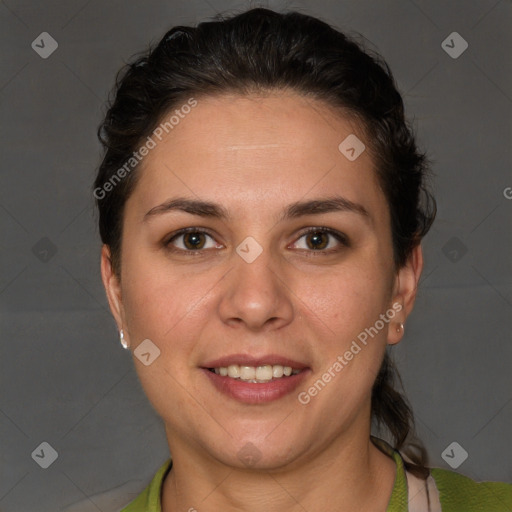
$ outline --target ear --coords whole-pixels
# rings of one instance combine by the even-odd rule
[[[398,272],[395,278],[392,307],[396,312],[395,318],[389,323],[388,336],[388,344],[396,344],[401,341],[404,333],[404,329],[400,329],[400,323],[405,324],[407,318],[414,306],[419,281],[423,267],[423,255],[421,246],[419,243],[412,251],[406,263]]]
[[[101,253],[101,274],[110,308],[119,330],[123,328],[124,321],[124,312],[122,302],[120,282],[117,276],[114,272],[112,265],[110,249],[108,245],[104,244]]]

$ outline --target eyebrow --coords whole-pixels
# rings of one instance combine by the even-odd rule
[[[328,213],[333,212],[349,212],[357,214],[364,218],[367,222],[371,223],[372,218],[367,209],[362,205],[349,200],[341,196],[330,196],[332,197],[314,199],[305,201],[300,201],[292,203],[285,208],[277,222],[298,218],[302,216]],[[231,219],[231,215],[222,205],[207,201],[197,200],[181,197],[168,200],[161,204],[150,209],[145,215],[143,220],[146,221],[155,216],[164,214],[173,211],[180,211],[199,216],[218,219],[224,221]]]

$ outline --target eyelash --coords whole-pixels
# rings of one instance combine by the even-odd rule
[[[176,238],[189,233],[205,234],[213,239],[213,236],[205,228],[192,227],[184,228],[174,233],[163,241],[163,244],[166,249],[173,253],[185,253],[191,256],[199,256],[206,251],[205,249],[195,250],[188,250],[175,248],[171,248],[171,244]],[[323,227],[311,227],[301,233],[298,240],[308,234],[313,233],[325,233],[330,235],[336,239],[342,246],[349,247],[350,245],[348,238],[343,234],[335,230]],[[339,249],[324,249],[320,250],[300,249],[309,253],[308,256],[314,256],[328,255],[339,251]]]

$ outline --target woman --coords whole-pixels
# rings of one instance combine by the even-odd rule
[[[412,310],[423,265],[421,241],[435,217],[435,202],[426,187],[427,161],[404,118],[403,104],[387,64],[318,19],[294,12],[279,14],[266,9],[254,9],[228,19],[171,29],[154,49],[128,66],[118,80],[116,93],[99,133],[106,150],[94,187],[103,246],[101,265],[103,281],[124,348],[132,350],[138,376],[153,407],[164,420],[171,458],[159,469],[149,486],[124,512],[196,510],[305,511],[500,511],[512,509],[512,486],[495,482],[477,483],[452,471],[429,469],[426,451],[415,438],[412,412],[393,382],[395,371],[385,349],[401,340],[408,315]],[[390,442],[370,435],[372,425],[385,427]]]

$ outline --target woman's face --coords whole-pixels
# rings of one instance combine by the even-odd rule
[[[121,258],[122,266],[120,284],[110,270],[106,248],[103,254],[103,275],[113,312],[131,345],[138,376],[151,403],[164,420],[170,445],[184,446],[229,465],[271,468],[304,460],[342,438],[346,440],[369,435],[371,390],[387,344],[400,341],[396,328],[412,307],[410,292],[417,282],[407,267],[394,273],[389,211],[368,152],[348,149],[340,143],[353,134],[366,144],[359,128],[321,103],[283,92],[264,97],[219,96],[203,98],[159,141],[142,162],[140,179],[125,206]],[[175,198],[210,204],[192,211],[171,207]],[[284,369],[285,365],[301,372],[278,378]],[[236,379],[237,365],[249,367],[240,369],[245,380]],[[193,228],[194,233],[178,234],[183,228]],[[246,382],[252,378],[268,382]]]

